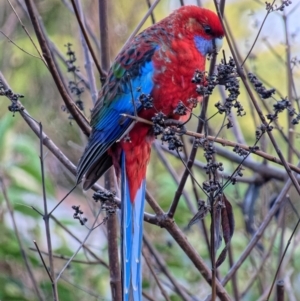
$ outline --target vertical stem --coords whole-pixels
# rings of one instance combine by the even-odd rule
[[[118,243],[117,237],[118,231],[118,223],[116,214],[114,214],[109,216],[107,223],[108,243],[109,268],[110,274],[110,283],[113,301],[122,301],[122,294],[121,277],[119,260]],[[109,38],[108,15],[108,0],[99,0],[99,22],[100,30],[101,52],[101,65],[106,72],[110,66],[109,43]],[[105,188],[109,190],[115,190],[114,179],[114,171],[110,168],[105,175]],[[106,79],[102,77],[101,79],[102,85]]]
[[[215,250],[215,218],[216,210],[214,202],[214,197],[211,195],[209,199],[210,199],[211,211],[211,246],[210,244],[211,249],[210,251],[211,255],[212,275],[212,281],[211,285],[212,289],[212,299],[210,300],[215,301],[216,299],[216,269]]]
[[[279,280],[276,285],[277,295],[277,299],[275,300],[280,301],[284,301],[284,282],[283,280]]]
[[[110,282],[112,297],[112,301],[122,301],[122,291],[121,278],[119,258],[118,245],[117,235],[118,233],[118,223],[116,213],[109,216],[107,223],[108,245],[109,270],[110,272]],[[111,167],[105,174],[105,188],[109,190],[114,190],[114,172]]]
[[[83,34],[81,30],[80,35],[80,37],[83,50],[84,53],[85,67],[89,83],[91,95],[93,103],[94,105],[96,102],[98,97],[98,93],[94,74],[93,69],[93,63],[91,55],[87,44]],[[81,3],[81,0],[75,0],[78,11],[79,16],[82,21],[82,25],[84,28],[86,27],[85,20]],[[74,75],[75,77],[75,72]]]
[[[279,227],[281,228],[280,241],[278,259],[278,265],[279,269],[277,277],[278,280],[282,278],[282,269],[280,264],[281,260],[284,251],[285,239],[284,241],[285,235],[285,212],[285,207],[284,205],[281,209],[278,221]]]
[[[59,301],[57,287],[57,283],[58,282],[54,281],[55,277],[54,266],[52,248],[51,236],[50,225],[50,217],[48,213],[47,201],[45,184],[44,171],[44,166],[43,145],[43,130],[42,125],[43,124],[39,123],[40,129],[40,160],[41,168],[42,188],[43,196],[44,212],[43,219],[44,219],[46,234],[47,246],[49,257],[50,274],[52,279],[51,281],[52,286],[53,300],[55,301]]]
[[[151,13],[151,18],[152,24],[155,24],[156,23],[153,11]],[[151,8],[151,4],[150,0],[146,0],[149,10]]]
[[[101,51],[101,64],[104,70],[106,71],[109,69],[110,65],[109,44],[109,39],[108,18],[108,0],[99,0],[99,21],[100,31]]]
[[[291,55],[289,39],[289,34],[288,30],[287,17],[285,12],[284,11],[283,18],[284,27],[285,35],[286,57],[286,62],[287,82],[287,91],[288,99],[291,103],[292,108],[294,104],[294,103],[292,95],[292,73],[290,64],[291,60]],[[288,131],[288,138],[289,142],[292,146],[294,145],[293,140],[294,142],[294,133],[293,128],[294,130],[294,126],[292,123],[293,116],[290,116],[287,110],[288,118],[288,128],[293,129]],[[292,157],[293,153],[291,148],[289,146],[288,151],[288,162],[292,162]]]
[[[232,281],[233,293],[235,301],[239,301],[239,295],[237,282],[236,275],[235,273],[232,278]],[[228,252],[230,268],[233,266],[234,262],[233,256],[233,252],[231,244],[229,246]]]

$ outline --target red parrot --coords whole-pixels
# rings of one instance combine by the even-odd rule
[[[206,55],[218,50],[221,44],[224,33],[219,19],[215,13],[209,10],[193,6],[183,6],[164,19],[140,33],[119,53],[112,65],[105,82],[99,94],[98,100],[92,112],[91,121],[92,131],[84,153],[79,162],[77,170],[77,184],[83,180],[83,190],[89,189],[103,174],[109,167],[114,166],[117,177],[121,179],[121,220],[122,276],[123,300],[142,300],[141,254],[142,240],[146,169],[150,159],[151,145],[154,139],[153,128],[148,124],[134,121],[122,114],[135,115],[150,120],[156,113],[161,112],[171,119],[181,120],[182,116],[176,114],[175,110],[180,101],[187,107],[191,109],[190,98],[197,98],[196,88],[192,81],[195,70],[205,71]],[[152,98],[152,108],[145,108],[142,99],[146,95]]]

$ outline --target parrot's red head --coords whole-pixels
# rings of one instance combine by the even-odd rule
[[[217,15],[213,12],[207,9],[196,7],[198,6],[184,6],[173,12],[178,16],[178,20],[181,24],[184,29],[192,34],[200,35],[208,39],[215,38],[222,38],[224,35],[223,29],[220,21]]]
[[[202,8],[195,6],[189,5],[191,6],[184,6],[174,11],[166,20],[168,20],[167,25],[170,29],[171,26],[173,30],[178,39],[182,37],[190,39],[194,39],[197,49],[204,55],[220,49],[222,44],[222,40],[224,33],[222,25],[217,15],[213,12],[207,9]]]

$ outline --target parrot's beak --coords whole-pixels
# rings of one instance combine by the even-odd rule
[[[215,38],[214,41],[214,47],[216,52],[219,52],[222,47],[223,43],[223,38]]]

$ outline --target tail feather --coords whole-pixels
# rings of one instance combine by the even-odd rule
[[[138,191],[133,204],[133,208],[134,226],[133,233],[132,254],[132,278],[133,300],[142,300],[142,265],[141,260],[143,236],[143,218],[144,214],[145,192],[145,185],[146,181],[143,179],[141,186]]]
[[[121,232],[122,276],[123,301],[138,301],[142,300],[142,281],[141,262],[143,227],[143,219],[145,196],[145,180],[143,181],[133,201],[131,201],[129,188],[125,165],[125,154],[123,151],[122,156],[122,208],[121,212],[122,218],[121,222],[122,224]]]

